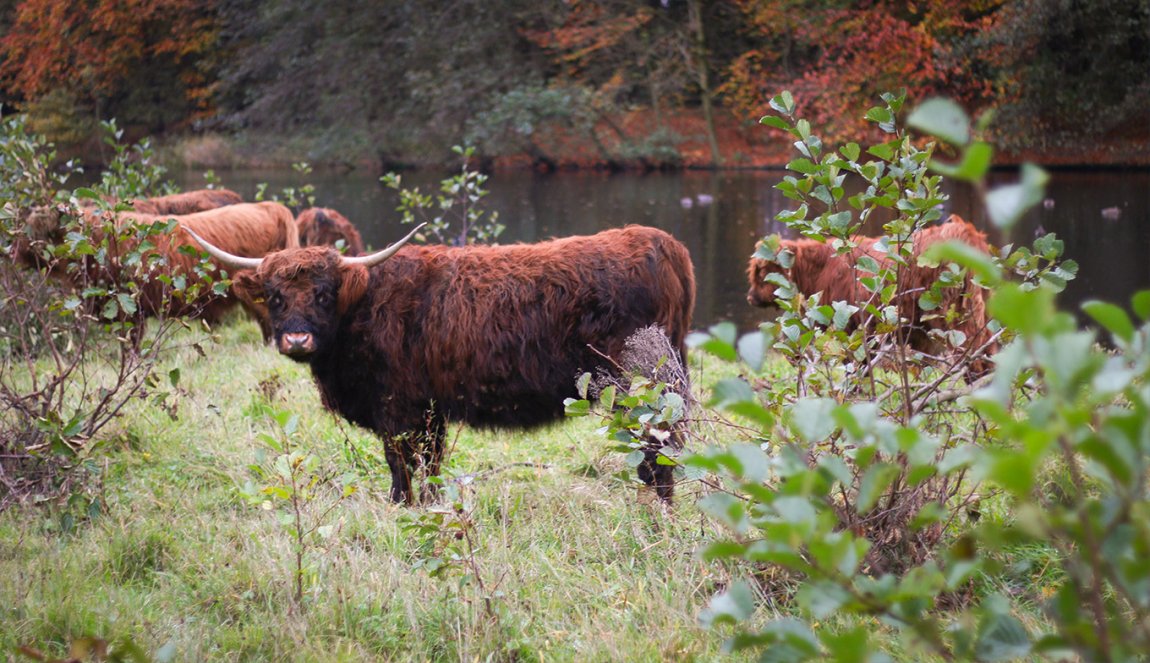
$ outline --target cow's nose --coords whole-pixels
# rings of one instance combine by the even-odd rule
[[[301,332],[295,332],[293,333],[286,333],[281,336],[279,349],[281,353],[291,356],[305,355],[314,351],[314,341],[311,333]]]

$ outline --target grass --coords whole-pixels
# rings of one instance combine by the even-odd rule
[[[464,513],[454,513],[445,502],[413,509],[388,501],[389,476],[378,438],[322,410],[308,370],[262,345],[256,325],[238,318],[221,327],[213,344],[198,331],[181,332],[158,371],[181,370],[176,420],[151,400],[139,399],[105,438],[90,489],[101,508],[93,513],[83,500],[22,506],[0,513],[0,651],[11,660],[20,645],[63,657],[77,638],[126,639],[166,660],[346,660],[525,661],[712,660],[721,657],[724,635],[698,625],[699,612],[736,576],[754,573],[768,605],[756,617],[757,622],[799,614],[788,598],[794,588],[788,575],[700,560],[699,548],[727,533],[699,511],[700,484],[680,484],[675,504],[667,509],[639,484],[590,416],[527,432],[451,429],[444,478],[459,491]],[[302,502],[306,527],[325,525],[327,536],[305,536],[301,599],[296,598],[297,539],[291,531],[289,502],[246,498],[243,491],[265,486],[277,455],[261,438],[283,434],[261,406],[298,415],[292,446],[317,460],[313,498]],[[1039,606],[1058,562],[1049,548],[1003,551],[1017,576],[979,590],[1013,595],[1033,585],[1025,619],[1034,628],[1042,628]],[[695,352],[691,374],[697,394],[738,369]],[[874,622],[875,636],[901,660],[915,660],[920,650],[906,647],[898,634]],[[699,429],[711,441],[730,442],[748,431],[715,424],[711,412]],[[995,496],[982,504],[989,518],[1010,520],[1010,506]],[[792,379],[784,362],[776,361],[764,375],[777,382]],[[858,624],[837,616],[815,627],[836,630]],[[357,490],[344,498],[339,483],[350,475]],[[456,539],[451,523],[468,522],[467,536]]]
[[[76,637],[129,638],[147,652],[175,651],[177,660],[706,660],[719,656],[721,637],[696,625],[697,616],[716,589],[730,580],[721,567],[699,561],[695,551],[719,532],[696,512],[690,486],[669,511],[618,473],[626,468],[588,418],[529,432],[451,431],[455,443],[445,476],[479,475],[463,489],[474,521],[473,566],[433,578],[420,565],[438,544],[405,531],[402,525],[428,512],[392,504],[376,438],[324,412],[306,369],[262,346],[254,324],[237,321],[220,329],[221,337],[202,358],[190,345],[199,338],[189,331],[160,369],[181,368],[177,421],[147,401],[135,402],[109,439],[97,488],[104,510],[93,518],[68,503],[18,507],[0,515],[0,650],[9,655],[21,644],[62,656]],[[354,471],[350,446],[362,450],[359,489],[325,516],[333,534],[307,548],[304,600],[294,601],[294,539],[275,514],[243,499],[239,489],[256,478],[249,466],[270,454],[258,436],[276,429],[270,419],[244,415],[262,401],[299,415],[296,443],[320,460],[319,474],[338,476]],[[338,496],[322,488],[306,515],[315,519]],[[71,529],[60,526],[65,516],[77,522]]]

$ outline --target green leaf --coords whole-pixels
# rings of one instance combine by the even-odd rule
[[[931,245],[921,254],[918,260],[918,265],[954,263],[969,270],[984,284],[993,285],[1002,281],[1002,270],[989,255],[957,239]]]
[[[840,663],[864,663],[869,660],[874,660],[881,657],[872,657],[871,648],[868,641],[869,637],[867,627],[859,627],[849,631],[829,630],[820,631],[819,636],[830,655],[827,659]]]
[[[729,450],[742,466],[741,479],[748,483],[760,483],[767,478],[770,467],[770,460],[758,445],[747,443],[737,443],[730,446]]]
[[[1054,293],[1045,288],[1026,291],[1020,285],[1013,283],[1005,283],[991,297],[988,304],[991,314],[1003,323],[1006,327],[1024,334],[1033,334],[1046,327],[1054,316]]]
[[[723,540],[714,542],[704,547],[700,554],[703,560],[708,561],[713,561],[717,559],[740,558],[746,550],[746,546],[734,541]]]
[[[891,484],[900,474],[900,470],[897,466],[886,463],[875,463],[867,469],[861,481],[856,505],[856,509],[859,514],[863,514],[872,509],[882,495]]]
[[[1042,200],[1049,175],[1042,169],[1030,164],[1023,164],[1021,181],[1017,184],[1002,186],[990,192],[986,197],[987,210],[991,220],[999,228],[1010,228],[1031,208]]]
[[[795,106],[793,96],[789,91],[784,91],[771,99],[769,103],[772,109],[783,114],[788,115],[794,114]]]
[[[810,159],[804,158],[801,158],[790,161],[787,165],[788,169],[804,174],[812,174],[818,172],[818,166],[813,163]]]
[[[131,315],[137,313],[137,306],[135,300],[133,300],[131,296],[125,293],[119,293],[116,297],[120,307],[126,314]]]
[[[564,400],[564,412],[566,416],[584,416],[589,414],[591,409],[590,402],[585,399],[580,399],[568,398]]]
[[[830,436],[834,431],[836,425],[832,414],[837,404],[832,398],[805,398],[796,402],[790,409],[790,423],[795,432],[805,441],[812,443],[820,442]]]
[[[702,511],[739,534],[746,532],[749,527],[749,523],[743,502],[732,495],[717,492],[706,496],[699,500],[697,504]]]
[[[896,140],[886,143],[873,145],[866,150],[871,155],[875,156],[884,161],[892,161],[895,154],[901,141]]]
[[[881,124],[890,124],[893,120],[893,116],[888,108],[880,107],[876,106],[869,109],[865,114],[865,118],[870,121]]]
[[[616,396],[616,389],[615,385],[609,385],[602,390],[599,397],[600,405],[606,410],[610,410],[614,407]]]
[[[709,605],[700,615],[701,622],[708,627],[712,627],[722,624],[734,624],[749,619],[754,612],[754,597],[749,587],[744,581],[735,581],[727,590],[712,597]]]
[[[739,357],[753,370],[757,372],[761,369],[766,355],[765,352],[767,339],[764,332],[760,330],[748,333],[739,338],[737,346]]]
[[[989,172],[992,162],[994,149],[990,144],[983,142],[975,142],[963,151],[962,160],[957,164],[948,164],[933,158],[930,163],[931,169],[945,176],[968,182],[978,182]]]
[[[831,581],[815,581],[804,585],[799,591],[797,598],[800,604],[818,620],[823,620],[830,616],[851,600],[851,595],[845,588]]]
[[[590,372],[583,372],[576,381],[577,393],[581,398],[585,399],[587,398],[590,382],[592,377]]]
[[[724,407],[728,412],[745,418],[758,424],[762,430],[766,431],[771,429],[775,423],[775,417],[771,411],[757,402],[746,401],[742,402],[730,404]]]
[[[785,120],[777,116],[770,115],[764,116],[760,119],[760,123],[769,126],[786,131],[791,130],[791,125]]]
[[[928,100],[913,110],[907,118],[907,125],[957,146],[966,146],[970,140],[969,118],[963,109],[958,104],[951,100],[942,98],[934,98]]]
[[[1089,300],[1081,305],[1081,309],[1116,337],[1127,343],[1132,340],[1135,332],[1134,326],[1126,312],[1120,306],[1097,300]]]
[[[1143,290],[1134,294],[1131,301],[1132,305],[1132,309],[1139,318],[1145,321],[1150,321],[1150,290]]]
[[[95,191],[89,188],[82,187],[74,190],[73,195],[77,198],[96,200],[100,200],[100,195]]]
[[[719,408],[727,408],[735,404],[745,402],[758,403],[758,397],[747,382],[739,378],[727,378],[716,383],[713,388],[713,394],[710,405]]]
[[[978,661],[1003,661],[1020,659],[1030,653],[1030,637],[1024,625],[1016,618],[1010,615],[996,612],[987,612],[980,621],[975,649]]]

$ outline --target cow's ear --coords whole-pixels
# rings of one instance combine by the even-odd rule
[[[259,305],[263,304],[264,296],[264,290],[262,281],[256,277],[255,272],[250,270],[244,270],[235,274],[232,278],[232,290],[241,301],[251,305]]]
[[[337,302],[339,314],[344,314],[363,297],[367,289],[369,276],[367,268],[362,265],[352,265],[342,264],[340,268],[341,274],[341,283]]]

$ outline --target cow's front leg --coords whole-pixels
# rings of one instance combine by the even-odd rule
[[[411,480],[412,474],[410,459],[410,445],[407,438],[411,434],[385,436],[385,457],[389,467],[392,482],[390,497],[393,502],[411,504],[412,500]]]

